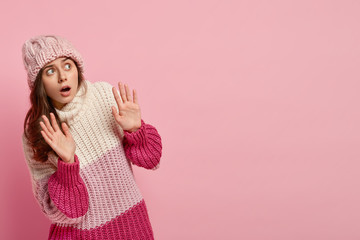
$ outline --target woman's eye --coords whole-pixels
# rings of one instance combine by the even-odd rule
[[[70,64],[66,64],[65,67],[66,69],[70,69],[71,67],[71,65]]]
[[[53,69],[49,69],[47,72],[48,75],[49,73],[49,75],[53,73]]]

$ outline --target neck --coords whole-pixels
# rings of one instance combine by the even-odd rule
[[[75,96],[71,101],[71,102],[61,105],[63,106],[56,105],[58,106],[54,106],[57,113],[61,122],[65,121],[69,124],[78,118],[81,114],[79,114],[80,112],[84,110],[85,102],[86,99],[89,94],[85,94],[85,88],[86,86],[88,91],[90,91],[89,86],[87,81],[85,80],[83,84],[79,87],[77,92]]]

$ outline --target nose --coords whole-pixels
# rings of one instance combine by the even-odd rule
[[[61,70],[59,72],[59,82],[62,82],[67,80],[67,77],[65,71]]]

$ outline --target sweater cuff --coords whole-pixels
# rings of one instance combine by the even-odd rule
[[[79,173],[80,168],[78,158],[76,154],[74,156],[74,163],[67,163],[62,160],[60,159],[62,158],[58,158],[58,162],[57,177],[59,181],[65,184],[69,184],[71,185],[79,181],[80,176]]]
[[[141,126],[137,131],[133,132],[124,131],[124,137],[126,138],[126,142],[131,145],[135,144],[139,142],[143,142],[145,138],[146,134],[145,123],[141,118]]]
[[[75,163],[67,163],[63,162],[59,157],[58,162],[58,168],[56,172],[52,175],[50,177],[48,181],[48,189],[49,195],[51,199],[54,203],[57,208],[69,218],[77,218],[84,215],[87,212],[89,205],[88,193],[85,184],[81,178],[80,173],[79,161],[76,155],[74,155]]]

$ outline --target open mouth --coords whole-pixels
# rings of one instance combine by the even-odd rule
[[[62,89],[61,88],[61,92],[66,92],[70,90],[70,87],[66,87]]]

